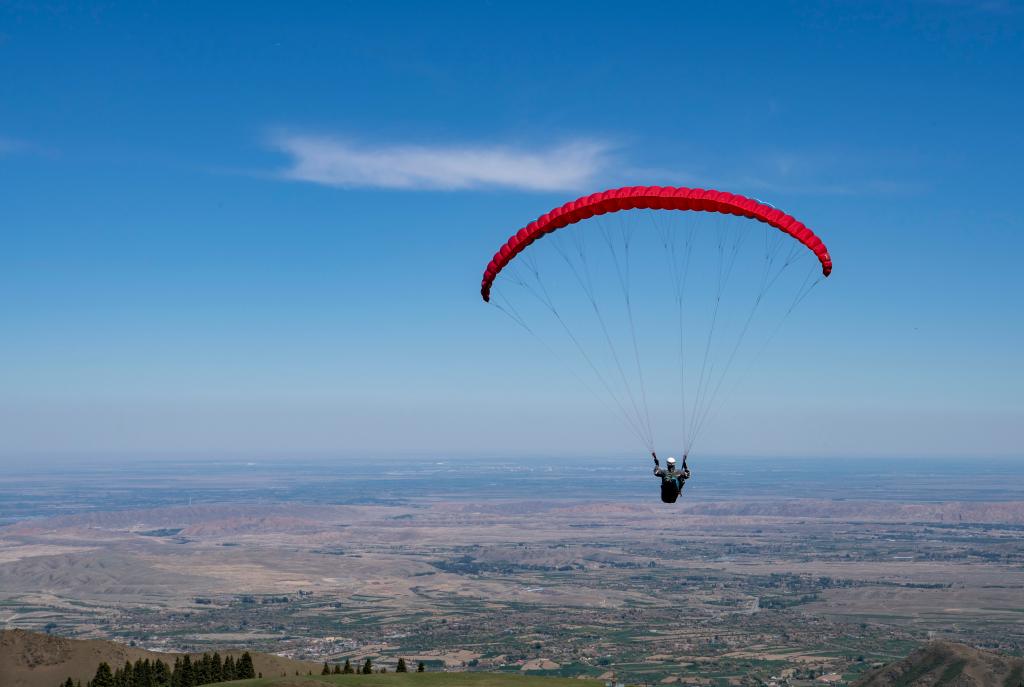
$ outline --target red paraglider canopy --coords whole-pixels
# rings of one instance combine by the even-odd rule
[[[483,276],[481,292],[484,301],[489,301],[492,284],[497,275],[516,255],[543,235],[594,216],[623,210],[640,209],[685,210],[723,213],[746,217],[766,223],[793,237],[813,252],[821,263],[823,275],[827,277],[832,271],[832,260],[822,240],[802,223],[782,211],[753,199],[727,192],[679,187],[639,186],[609,190],[579,198],[547,213],[514,234],[499,250],[487,266]]]

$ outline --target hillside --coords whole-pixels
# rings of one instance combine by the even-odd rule
[[[177,654],[153,652],[105,640],[78,640],[15,629],[0,631],[0,687],[55,687],[69,676],[84,683],[93,676],[99,663],[106,662],[115,668],[129,661],[148,658],[152,660],[159,658],[172,664]],[[256,671],[268,675],[293,674],[297,670],[304,674],[311,670],[318,674],[322,664],[298,661],[272,655],[251,652]],[[241,651],[225,651],[222,656],[241,656]]]
[[[885,666],[870,673],[854,683],[853,687],[1018,687],[1024,683],[1024,659],[1001,655],[946,641],[934,641],[916,650],[902,660]]]

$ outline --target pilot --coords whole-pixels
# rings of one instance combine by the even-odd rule
[[[681,494],[686,480],[690,478],[691,474],[687,466],[686,456],[682,457],[682,471],[676,471],[676,459],[670,456],[666,461],[667,465],[666,469],[661,469],[658,457],[652,452],[655,465],[653,474],[661,479],[661,498],[663,502],[674,503]]]

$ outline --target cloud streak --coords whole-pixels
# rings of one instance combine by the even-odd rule
[[[29,148],[24,142],[16,140],[0,137],[0,155],[12,154],[25,151]]]
[[[594,140],[574,140],[544,149],[525,150],[502,146],[358,145],[335,138],[304,135],[280,135],[271,140],[272,146],[291,157],[289,166],[280,172],[283,178],[342,188],[371,188],[417,190],[459,190],[507,188],[535,191],[579,190],[588,187],[608,166],[611,147],[608,143]]]

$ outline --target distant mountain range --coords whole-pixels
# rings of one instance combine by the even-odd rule
[[[181,654],[154,652],[111,641],[93,639],[79,640],[15,629],[0,631],[0,687],[57,687],[70,676],[75,681],[81,680],[83,685],[94,676],[99,663],[106,662],[113,668],[121,667],[127,661],[160,659],[171,664]],[[270,654],[251,652],[255,671],[267,677],[298,673],[305,675],[311,670],[318,675],[323,664],[294,660]],[[222,656],[241,657],[241,651],[221,651]],[[194,657],[202,654],[189,654]]]

